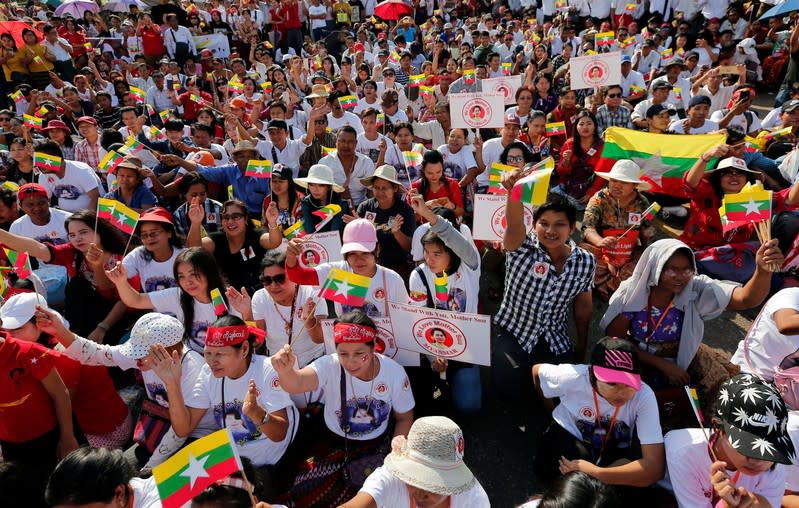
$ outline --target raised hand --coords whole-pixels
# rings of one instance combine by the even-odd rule
[[[171,355],[161,343],[150,346],[148,358],[148,363],[152,370],[165,383],[174,383],[179,384],[182,374],[181,358],[179,352],[173,351]]]
[[[117,262],[116,266],[109,270],[105,270],[105,274],[114,285],[119,285],[127,281],[128,277],[127,272],[125,268],[121,262]]]

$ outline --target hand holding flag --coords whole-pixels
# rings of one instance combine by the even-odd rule
[[[525,204],[539,205],[545,202],[548,194],[551,175],[554,169],[554,161],[551,156],[537,164],[524,171],[527,175],[515,182],[512,189],[510,198],[514,201],[520,201]]]
[[[371,278],[359,275],[336,268],[330,269],[330,271],[324,283],[320,289],[320,296],[326,299],[354,307],[363,307],[368,290],[371,283]]]

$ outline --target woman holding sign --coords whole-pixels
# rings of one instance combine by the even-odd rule
[[[643,249],[654,234],[654,230],[649,224],[651,217],[644,216],[649,206],[648,200],[640,193],[651,186],[640,179],[641,170],[638,165],[629,160],[621,160],[616,162],[610,172],[596,172],[598,176],[608,181],[608,186],[593,196],[587,205],[582,226],[583,242],[582,246],[594,254],[597,260],[597,267],[595,275],[595,287],[603,299],[607,300],[610,294],[617,289],[620,282],[628,278],[632,273]]]
[[[422,196],[416,195],[411,198],[411,205],[416,213],[430,224],[430,229],[421,239],[425,262],[415,268],[410,277],[410,293],[412,302],[417,305],[459,312],[477,313],[480,273],[480,256],[473,242],[462,235],[450,222],[439,217],[425,204]],[[433,372],[445,374],[451,388],[452,400],[458,412],[471,413],[479,411],[481,406],[481,390],[479,366],[465,364],[441,358],[428,357],[422,360],[422,367],[429,365]],[[438,375],[424,377],[430,383],[416,391],[422,405],[432,405],[434,384]]]

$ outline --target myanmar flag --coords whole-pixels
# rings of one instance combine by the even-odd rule
[[[511,192],[511,199],[515,201],[520,201],[525,204],[539,205],[545,202],[548,194],[550,178],[554,168],[554,160],[550,157],[530,168],[533,171],[527,176],[522,178],[515,183]]]
[[[339,102],[341,106],[344,110],[349,110],[354,108],[357,106],[358,100],[355,96],[348,95],[339,98]]]
[[[422,97],[427,96],[433,96],[434,94],[434,87],[430,86],[420,86],[420,94]]]
[[[725,142],[726,138],[725,134],[706,134],[675,137],[676,135],[647,133],[618,127],[610,127],[605,132],[605,141],[601,159],[594,171],[609,171],[616,160],[631,159],[641,167],[643,179],[653,184],[652,192],[666,194],[679,197],[687,197],[684,191],[682,179],[684,175],[704,152]],[[712,168],[716,161],[712,158],[707,167]]]
[[[601,32],[596,34],[595,38],[596,46],[608,45],[612,45],[615,41],[615,34],[612,30],[608,32]]]
[[[24,100],[24,95],[21,91],[17,91],[9,95],[14,101],[15,103],[19,103],[20,101]]]
[[[764,190],[761,184],[751,185],[747,184],[741,192],[736,194],[726,194],[722,201],[722,205],[719,209],[719,213],[722,219],[724,233],[741,225],[757,222],[770,220],[772,212],[772,191]]]
[[[115,151],[111,149],[102,159],[99,164],[100,169],[104,172],[113,173],[119,163],[121,163],[124,157]]]
[[[473,69],[467,69],[463,71],[463,80],[464,84],[469,85],[474,84],[475,82],[475,70]]]
[[[421,86],[424,82],[426,78],[427,77],[423,74],[418,74],[420,75],[411,75],[409,79],[409,84],[412,88]]]
[[[261,85],[260,85],[264,93],[272,95],[272,90],[273,90],[272,86],[272,82],[262,82]]]
[[[210,294],[214,308],[215,315],[218,316],[224,315],[228,312],[228,308],[221,294],[221,291],[217,288],[215,288],[210,291]]]
[[[512,63],[508,62],[504,62],[501,64],[502,70],[502,74],[505,76],[510,76],[512,68]]]
[[[3,248],[18,277],[23,279],[29,277],[32,271],[31,268],[29,255],[25,252],[14,251],[14,250]]]
[[[546,136],[549,137],[559,135],[566,135],[565,121],[560,122],[548,123],[545,126]]]
[[[41,152],[34,152],[34,166],[45,172],[56,172],[61,169],[62,161],[61,157],[51,155]]]
[[[164,110],[159,113],[159,117],[161,118],[162,122],[166,122],[169,117],[171,113],[171,110]],[[191,95],[190,96],[191,99],[194,100],[193,98],[197,96]]]
[[[245,176],[257,178],[271,178],[272,174],[272,161],[268,160],[249,160],[245,172]]]
[[[23,114],[23,124],[34,129],[42,129],[42,118],[37,117],[33,115]]]
[[[656,202],[652,202],[642,213],[642,219],[648,221],[652,221],[659,212],[661,210],[661,206]]]
[[[98,198],[98,210],[97,212],[98,218],[108,219],[113,225],[127,234],[132,234],[135,228],[139,218],[139,214],[122,203],[112,199]]]
[[[338,268],[332,268],[329,273],[328,276],[320,290],[320,296],[326,299],[355,307],[363,307],[369,286],[371,282],[370,278],[352,273]]]
[[[489,174],[488,172],[489,180],[488,193],[502,195],[507,194],[507,190],[501,185],[502,174],[506,172],[510,172],[516,169],[515,167],[503,164],[497,162],[492,164],[489,168]]]
[[[434,277],[434,281],[436,297],[439,301],[447,302],[448,297],[448,282],[446,272],[442,272],[442,277],[436,276]]]
[[[164,508],[176,508],[191,504],[191,500],[210,485],[242,469],[242,465],[230,429],[222,429],[191,443],[177,452],[169,459],[151,470]]]
[[[301,237],[305,236],[304,224],[302,220],[297,220],[293,225],[288,228],[284,230],[283,234],[286,239],[290,240],[295,237]]]
[[[336,204],[329,204],[311,213],[323,219],[315,226],[315,231],[319,231],[321,229],[329,222],[334,218],[334,216],[341,212],[341,206]]]
[[[423,156],[419,152],[411,151],[403,151],[402,153],[405,164],[407,168],[414,167],[421,167]]]
[[[145,102],[146,92],[142,89],[134,86],[130,86],[129,91],[129,95],[134,98],[138,102]]]

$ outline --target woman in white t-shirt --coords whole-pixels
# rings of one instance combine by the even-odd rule
[[[592,351],[591,365],[560,365],[538,364],[533,367],[534,382],[541,395],[548,399],[559,397],[560,403],[552,412],[553,422],[540,438],[533,467],[539,479],[548,483],[558,476],[573,471],[581,471],[608,484],[615,485],[620,496],[631,506],[639,506],[640,489],[629,489],[624,487],[645,487],[661,479],[665,469],[665,457],[657,404],[653,391],[641,381],[639,360],[636,348],[624,339],[605,337],[599,341]],[[637,437],[641,447],[634,446],[633,431]],[[624,461],[623,465],[613,465],[618,461]]]
[[[475,152],[471,144],[468,144],[468,129],[454,128],[449,133],[447,144],[438,147],[438,151],[442,154],[444,162],[443,167],[443,175],[458,181],[461,187],[466,214],[471,214],[475,190],[475,185],[473,179],[478,173],[478,163],[475,158]],[[482,146],[477,141],[477,152],[482,158]],[[461,184],[468,174],[470,184]]]
[[[158,207],[147,211],[141,215],[137,224],[138,233],[143,245],[136,248],[125,256],[122,262],[130,278],[138,276],[141,290],[146,293],[176,287],[177,283],[173,273],[174,262],[178,255],[184,250],[182,239],[176,234],[172,216],[166,209]]]
[[[306,250],[303,248],[304,238],[294,238],[289,242],[286,254],[286,271],[290,280],[301,285],[319,286],[324,283],[333,268],[369,278],[370,282],[361,310],[371,317],[388,317],[388,302],[408,303],[409,299],[405,284],[400,275],[393,271],[377,264],[377,236],[375,226],[368,219],[354,219],[344,227],[342,251],[343,261],[323,263],[313,268],[307,268],[300,265],[296,259]],[[355,309],[353,305],[336,302],[335,307],[337,316]]]
[[[180,359],[174,352],[170,355],[162,345],[151,346],[152,368],[165,382],[170,400],[170,415],[173,428],[178,436],[188,436],[208,412],[212,414],[217,429],[228,428],[231,432],[241,455],[248,458],[258,469],[258,476],[265,476],[269,474],[263,466],[275,465],[285,453],[297,430],[297,412],[287,393],[281,388],[278,376],[267,357],[253,354],[258,331],[247,326],[240,318],[230,315],[223,315],[208,328],[205,346],[205,364],[196,380],[193,391],[184,398],[179,384],[182,374]]]
[[[195,247],[184,250],[175,258],[173,274],[178,283],[178,287],[159,290],[148,293],[139,293],[129,284],[127,271],[123,263],[118,263],[116,267],[106,272],[107,277],[114,283],[123,303],[132,309],[152,310],[173,315],[183,322],[185,328],[189,347],[203,355],[206,333],[210,324],[216,320],[215,306],[212,302],[211,290],[218,289],[224,301],[225,285],[213,256],[201,247]],[[238,315],[235,309],[232,313]]]
[[[477,313],[480,272],[480,256],[472,241],[455,229],[451,223],[432,212],[419,194],[410,199],[415,213],[430,223],[430,230],[421,237],[425,262],[416,267],[410,276],[409,284],[411,301],[416,305],[442,309],[458,312]],[[479,366],[457,362],[448,362],[446,358],[427,356],[432,371],[444,374],[450,386],[454,405],[460,412],[471,413],[479,411],[481,406],[481,390]],[[424,386],[424,400],[418,403],[432,404],[433,386]],[[433,383],[435,376],[427,378]],[[423,368],[428,363],[423,360]]]
[[[419,506],[434,508],[446,507],[453,508],[488,508],[490,504],[487,494],[463,461],[465,447],[463,433],[456,423],[444,416],[432,416],[418,419],[413,423],[407,437],[399,436],[392,441],[392,451],[385,459],[384,465],[373,472],[367,479],[359,493],[341,508],[365,508],[377,506],[388,508],[412,508]]]
[[[325,424],[329,432],[322,435],[314,445],[315,469],[301,468],[294,485],[293,493],[296,506],[310,506],[310,498],[304,498],[314,493],[309,484],[334,475],[342,475],[346,487],[320,502],[317,498],[317,506],[336,506],[355,495],[365,479],[364,471],[371,468],[366,463],[380,464],[388,451],[389,419],[393,412],[395,419],[394,436],[406,436],[413,421],[414,400],[409,380],[402,366],[376,352],[377,327],[363,312],[351,312],[336,319],[333,330],[336,353],[323,356],[301,370],[296,367],[297,358],[288,345],[272,357],[272,363],[280,378],[280,385],[290,393],[301,393],[321,389],[323,393]]]

